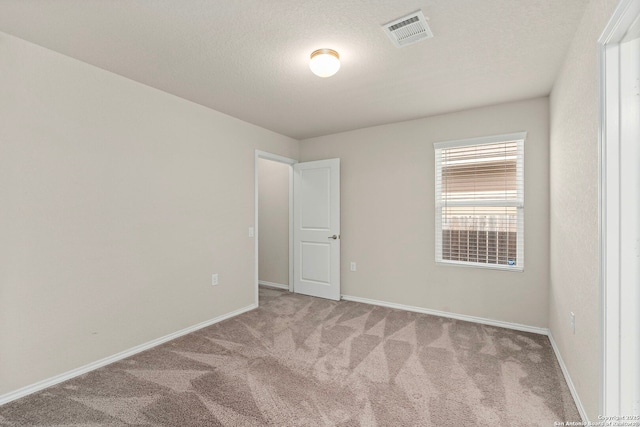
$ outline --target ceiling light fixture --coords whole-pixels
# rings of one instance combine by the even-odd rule
[[[339,54],[335,50],[329,49],[318,49],[311,53],[309,66],[313,73],[320,77],[329,77],[335,74],[340,68]]]

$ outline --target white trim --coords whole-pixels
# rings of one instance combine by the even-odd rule
[[[621,113],[620,44],[640,15],[640,0],[621,0],[598,41],[599,65],[599,209],[599,270],[601,325],[600,405],[599,413],[604,416],[627,414],[631,415],[639,412],[640,384],[633,384],[631,372],[638,367],[633,364],[628,367],[629,355],[623,353],[623,347],[630,345],[629,340],[638,339],[621,320],[625,313],[634,313],[638,308],[638,302],[624,296],[630,283],[626,284],[621,280],[623,249],[621,214],[621,181],[622,157]],[[637,398],[635,405],[623,402],[622,386],[626,384],[626,394]]]
[[[473,145],[490,144],[508,141],[525,141],[527,133],[526,131],[512,133],[480,137],[457,140],[443,141],[434,143],[434,149],[443,149],[468,145]]]
[[[298,163],[298,160],[275,154],[269,152],[263,151],[256,149],[255,154],[256,158],[262,158],[282,163],[289,164],[293,164]]]
[[[519,273],[524,272],[524,266],[520,266],[516,265],[512,266],[499,264],[484,263],[463,261],[445,260],[436,260],[436,264],[439,265],[453,267],[478,268],[481,269],[498,270],[515,272]]]
[[[12,401],[84,374],[99,368],[142,352],[174,339],[220,322],[257,308],[255,303],[245,307],[186,328],[118,353],[66,372],[19,389],[0,396],[0,406]]]
[[[290,165],[289,170],[289,277],[288,282],[289,284],[288,289],[290,292],[294,292],[294,221],[294,176],[293,165]]]
[[[288,289],[293,292],[293,191],[293,171],[292,165],[299,162],[294,159],[263,151],[255,149],[254,158],[254,257],[254,304],[259,305],[259,295],[258,291],[259,281],[259,159],[266,159],[290,165],[289,170],[289,285]]]
[[[439,200],[435,203],[438,208],[447,206],[452,207],[515,207],[520,208],[524,207],[523,201],[507,200],[501,199],[493,200],[486,199],[482,200],[449,200],[445,202]]]
[[[586,411],[580,399],[574,384],[571,378],[568,370],[561,356],[561,354],[557,345],[550,330],[549,329],[547,334],[563,374],[568,387],[573,398],[579,413],[581,417],[582,421],[588,423],[589,421]]]
[[[515,323],[496,320],[466,315],[442,311],[407,305],[376,300],[346,295],[342,295],[343,300],[363,303],[414,312],[432,315],[465,321],[499,327],[521,331],[544,335],[548,335],[548,329],[546,328],[531,326]]]
[[[259,285],[275,288],[287,290],[289,290],[289,285],[282,284],[266,281],[259,280]]]

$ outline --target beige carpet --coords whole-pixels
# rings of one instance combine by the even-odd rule
[[[48,389],[0,407],[0,426],[13,426],[316,426],[553,426],[554,421],[580,421],[579,417],[547,337],[539,335],[351,302],[335,302],[264,288],[260,292],[261,308],[212,326]]]

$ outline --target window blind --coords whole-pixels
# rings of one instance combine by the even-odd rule
[[[525,133],[498,136],[434,144],[436,168],[436,261],[441,262],[491,266],[501,268],[522,270],[524,266],[524,143]]]

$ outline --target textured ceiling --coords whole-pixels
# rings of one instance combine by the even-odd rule
[[[88,63],[255,124],[298,139],[548,94],[588,0],[352,0],[346,1],[311,0],[0,0],[0,30]],[[397,50],[379,26],[420,9],[426,14],[435,37]],[[322,80],[308,69],[308,55],[317,48],[331,48],[339,51],[343,65],[336,76]]]

